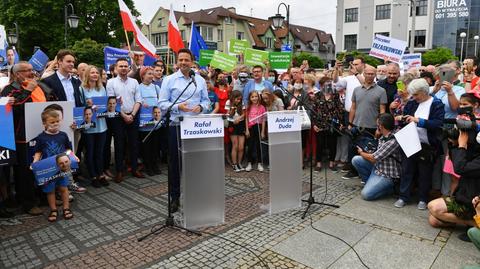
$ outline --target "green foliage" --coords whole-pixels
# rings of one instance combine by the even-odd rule
[[[383,61],[377,58],[371,56],[367,54],[357,51],[349,51],[347,52],[342,52],[337,55],[337,59],[339,60],[343,60],[344,59],[346,55],[351,55],[354,57],[360,56],[361,57],[364,59],[365,63],[375,67],[382,64]]]
[[[454,55],[453,54],[451,50],[445,47],[440,47],[428,51],[423,54],[422,57],[422,65],[434,65],[446,63],[449,60],[458,60],[458,58]]]
[[[300,66],[304,60],[308,60],[309,66],[312,68],[324,68],[325,64],[325,62],[321,59],[318,57],[306,52],[302,52],[298,54],[296,54],[294,55],[292,61],[294,64],[295,67],[296,65]]]
[[[0,0],[0,24],[9,29],[14,28],[13,23],[16,22],[19,28],[20,55],[22,59],[28,59],[32,54],[34,46],[39,46],[52,59],[58,50],[64,47],[64,11],[65,1],[51,0],[19,1],[17,0]],[[74,6],[75,14],[81,18],[77,29],[67,28],[69,48],[78,40],[89,38],[101,44],[108,44],[112,46],[117,47],[125,41],[124,33],[117,1],[107,0],[69,0]],[[123,0],[131,11],[133,16],[139,16],[138,12],[134,7],[133,0]],[[71,8],[68,8],[68,14],[72,13]]]
[[[77,58],[77,63],[83,62],[94,65],[98,67],[103,67],[104,61],[104,55],[103,51],[105,44],[100,44],[93,40],[89,38],[85,38],[80,41],[76,41],[74,45],[70,48],[74,51]]]

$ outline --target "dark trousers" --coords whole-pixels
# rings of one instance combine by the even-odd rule
[[[169,145],[168,144],[168,138],[169,132],[166,126],[160,128],[160,135],[159,133],[160,140],[160,144],[159,142],[161,152],[161,156],[162,162],[164,162],[166,163],[168,152]]]
[[[85,160],[90,177],[93,178],[101,176],[103,172],[104,163],[103,156],[103,151],[105,147],[105,144],[107,133],[106,131],[101,133],[83,133],[82,137],[84,141],[86,149],[86,156]]]
[[[335,161],[336,152],[337,138],[336,134],[333,133],[327,130],[323,131],[321,131],[316,134],[317,143],[316,158],[317,162],[321,162],[323,154],[328,150],[328,160],[333,162],[334,161]]]
[[[20,203],[24,210],[29,210],[35,206],[36,199],[35,194],[35,189],[34,176],[32,172],[29,167],[28,154],[28,148],[27,144],[23,143],[16,143],[17,164],[14,167],[15,190],[16,194],[16,200]]]
[[[155,168],[158,164],[160,154],[161,130],[157,129],[158,130],[154,130],[145,142],[143,142],[144,138],[150,133],[147,131],[140,131],[139,134],[141,146],[141,155],[146,169],[150,170]]]
[[[118,118],[106,118],[107,128],[104,155],[104,168],[107,169],[110,167],[111,157],[111,143],[113,137],[114,139],[114,148],[115,168],[117,172],[123,172],[124,142],[124,137],[123,132],[118,132],[118,130],[122,128],[122,119],[117,117]],[[116,129],[118,133],[115,132]]]
[[[139,122],[137,117],[133,123],[127,124],[122,120],[124,119],[119,119],[119,123],[113,125],[113,134],[115,137],[115,162],[117,172],[120,171],[124,172],[124,167],[123,163],[124,159],[125,145],[129,145],[128,146],[130,165],[133,172],[137,170],[138,144],[138,130]],[[117,145],[119,150],[117,155]],[[118,144],[116,143],[118,138]]]
[[[409,158],[405,159],[402,164],[402,175],[400,183],[400,198],[405,201],[410,201],[410,194],[413,181],[416,175],[418,179],[418,184],[419,200],[421,201],[428,202],[428,194],[430,190],[432,182],[432,176],[433,166],[434,162],[428,162],[422,161],[417,157],[418,153]]]
[[[247,152],[248,162],[254,163],[258,162],[256,161],[261,157],[260,146],[261,148],[260,141],[260,128],[259,124],[256,124],[249,128],[250,137],[247,140],[248,151]]]
[[[168,145],[169,147],[169,165],[168,178],[172,193],[172,201],[178,200],[180,197],[180,167],[181,163],[179,155],[179,148],[178,144],[179,140],[179,126],[170,126],[169,129]]]

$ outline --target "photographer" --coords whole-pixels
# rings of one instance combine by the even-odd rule
[[[392,194],[394,190],[394,180],[400,178],[402,153],[392,131],[394,128],[394,119],[392,115],[387,113],[379,114],[377,121],[378,126],[377,135],[382,135],[379,139],[378,148],[372,153],[366,152],[361,147],[357,146],[359,156],[355,156],[352,160],[352,164],[358,172],[361,178],[366,184],[361,193],[363,200],[374,200],[386,195]]]
[[[480,155],[478,151],[473,154],[469,154],[468,149],[473,145],[469,145],[469,133],[461,130],[458,139],[458,148],[452,149],[452,159],[455,172],[461,177],[457,187],[451,197],[439,198],[432,201],[427,205],[430,212],[429,223],[434,227],[439,227],[450,226],[453,224],[461,224],[470,226],[474,226],[473,216],[475,215],[475,209],[472,204],[472,199],[480,193]],[[480,140],[480,135],[476,136],[477,144]]]
[[[421,150],[403,161],[403,172],[400,184],[400,198],[395,202],[394,206],[401,209],[410,199],[410,192],[415,175],[417,174],[418,180],[419,202],[417,206],[418,210],[425,210],[427,205],[428,197],[432,182],[432,168],[437,156],[442,154],[443,150],[440,140],[438,139],[445,114],[444,105],[439,99],[429,95],[429,84],[423,79],[415,79],[409,84],[408,89],[413,98],[405,105],[403,117],[397,115],[397,120],[402,120],[406,123],[416,122],[418,135],[421,143]]]

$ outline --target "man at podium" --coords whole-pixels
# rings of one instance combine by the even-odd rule
[[[208,96],[207,88],[205,80],[200,76],[191,71],[194,57],[192,53],[189,49],[184,48],[179,50],[177,60],[178,71],[166,77],[163,81],[159,97],[159,106],[164,114],[170,107],[171,113],[169,133],[169,154],[170,158],[169,165],[169,175],[172,193],[172,208],[172,212],[176,212],[179,206],[180,190],[179,144],[179,117],[182,116],[196,115],[208,110],[210,103]]]

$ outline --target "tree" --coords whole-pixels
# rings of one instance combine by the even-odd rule
[[[83,62],[94,65],[98,67],[103,67],[104,61],[104,55],[103,51],[105,44],[100,44],[89,38],[87,38],[80,41],[76,41],[72,48],[71,48],[74,52],[77,58],[77,62]]]
[[[446,63],[449,60],[458,60],[458,59],[452,52],[449,48],[444,47],[440,47],[432,50],[430,50],[426,52],[422,55],[422,65],[434,65]]]
[[[340,60],[344,60],[346,56],[346,55],[350,55],[354,57],[361,57],[364,59],[365,63],[370,65],[376,67],[381,64],[382,64],[383,61],[381,60],[359,51],[352,51],[348,52],[342,52],[337,55],[337,59]]]
[[[19,26],[20,54],[21,58],[27,59],[32,54],[34,46],[40,46],[43,51],[52,59],[58,50],[64,47],[64,13],[65,1],[51,0],[19,1],[17,0],[2,0],[0,3],[0,24],[5,26],[8,29],[13,27],[15,21]],[[110,0],[69,0],[74,6],[75,14],[80,17],[78,28],[74,29],[68,28],[68,43],[71,47],[77,40],[81,40],[88,37],[97,42],[103,44],[107,44],[117,47],[125,40],[124,33],[119,10],[118,2]],[[134,7],[133,0],[124,0],[134,16],[139,16],[138,12]],[[69,8],[67,13],[71,14],[71,8]]]
[[[325,62],[321,59],[318,57],[306,52],[301,52],[301,53],[294,55],[293,58],[292,62],[299,66],[304,60],[308,60],[309,66],[312,68],[324,68],[325,64]]]

